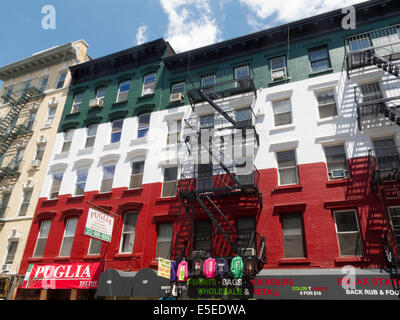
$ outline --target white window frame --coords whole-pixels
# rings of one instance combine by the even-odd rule
[[[55,116],[57,111],[57,106],[52,106],[54,107],[49,107],[47,117],[45,122],[45,126],[47,127],[52,125],[54,121]],[[52,116],[51,114],[51,110],[54,110],[54,114]]]
[[[151,113],[145,113],[147,114],[142,114],[138,116],[138,126],[137,137],[138,139],[148,137],[150,126],[151,117]],[[148,121],[148,125],[147,123],[143,124],[140,124],[140,119],[146,117],[148,116],[149,120]],[[145,135],[141,136],[139,135],[142,135],[138,133],[143,132],[141,131],[145,131]],[[148,130],[146,131],[145,130]]]
[[[39,143],[38,142],[35,156],[35,160],[42,161],[46,147],[46,143]],[[40,155],[40,157],[37,156]]]
[[[18,212],[18,216],[26,216],[28,209],[29,211],[29,206],[31,201],[33,190],[34,189],[24,189],[23,192],[21,203]],[[27,207],[24,209],[25,213],[23,214],[21,214],[21,210],[22,210],[25,205]],[[27,201],[25,196],[26,194],[26,193],[30,194]]]
[[[96,140],[97,131],[98,127],[98,124],[92,124],[87,127],[87,134],[85,143],[85,147],[83,148],[93,148]],[[92,130],[95,131],[94,135],[89,135],[91,134],[90,131],[92,128],[96,128]],[[93,140],[93,142],[89,143],[89,142]],[[93,145],[90,145],[91,144]]]
[[[338,108],[336,96],[336,90],[333,88],[329,89],[322,90],[315,92],[315,94],[318,106],[318,112],[319,118],[320,120],[325,119],[329,119],[329,118],[338,116]],[[318,97],[323,94],[328,95],[326,94],[331,94],[333,97],[334,103],[334,109],[335,111],[333,116],[321,117],[321,107],[324,108],[331,106],[333,103],[330,103],[320,104]]]
[[[101,255],[102,248],[103,244],[101,240],[92,238],[90,238],[87,254],[89,256],[96,256]],[[100,247],[100,252],[98,253],[91,253],[91,251],[92,243],[94,242],[97,241],[101,244]]]
[[[159,252],[159,244],[169,243],[170,245],[169,252],[169,256],[167,257],[162,257],[165,259],[170,259],[171,255],[172,243],[174,230],[173,229],[174,226],[173,223],[167,222],[165,223],[159,223],[157,227],[157,239],[155,255],[155,259],[157,260],[159,256],[158,255],[157,253]],[[171,235],[170,239],[162,238],[160,240],[160,230],[161,226],[166,227],[170,227],[171,229]]]
[[[294,185],[299,184],[298,165],[297,158],[296,149],[290,149],[288,150],[281,150],[274,152],[276,153],[276,157],[278,174],[278,185],[281,186]],[[278,153],[284,152],[288,152],[289,151],[293,151],[294,153],[295,166],[291,166],[287,167],[279,168],[278,155]],[[294,183],[286,184],[282,184],[281,182],[281,178],[280,169],[293,169],[291,168],[295,168],[296,174],[296,182]]]
[[[121,254],[131,254],[134,252],[136,239],[135,240],[136,234],[137,222],[138,216],[138,212],[125,212],[124,215],[123,225],[121,233],[120,245],[119,252]],[[122,251],[124,238],[124,234],[129,234],[127,233],[132,233],[133,235],[133,240],[132,251],[128,252],[126,252]],[[134,231],[126,232],[125,231],[126,220],[128,215],[136,215],[136,221]]]
[[[125,80],[120,82],[118,88],[117,101],[116,99],[117,104],[119,102],[123,102],[128,101],[128,97],[130,89],[130,84],[131,80],[129,79],[130,80]],[[121,88],[123,84],[126,84],[127,82],[129,86],[128,90],[124,91],[121,92]],[[122,101],[120,97],[121,93],[126,93],[126,99],[123,100]]]
[[[58,76],[55,89],[60,89],[64,87],[66,78],[67,78],[67,71],[63,70],[65,71],[61,71]],[[65,74],[64,78],[65,79],[61,80],[62,75],[64,75]],[[62,86],[59,87],[59,85],[62,80]]]
[[[64,132],[64,139],[61,151],[61,153],[68,153],[71,149],[71,147],[73,139],[74,131],[73,129],[70,129]],[[63,150],[66,148],[68,150]]]
[[[111,131],[110,140],[110,144],[117,143],[118,143],[121,141],[123,128],[124,123],[124,119],[118,119],[111,122]],[[113,141],[113,136],[118,133],[119,133],[119,137],[118,141]],[[121,126],[119,131],[119,127],[116,127],[116,129],[114,129],[114,124],[118,123],[116,122],[121,122]]]
[[[71,113],[76,113],[80,112],[80,106],[82,103],[84,95],[84,91],[81,91],[74,94],[74,98],[71,110]],[[77,99],[77,98],[79,98],[78,102]]]
[[[50,187],[49,199],[57,199],[60,191],[61,185],[63,180],[64,172],[62,171],[52,172],[52,183]],[[57,192],[57,196],[53,197],[52,198],[52,193],[55,193],[53,192],[52,192],[54,184],[55,179],[54,178],[55,175],[61,175],[60,185],[59,186]]]
[[[106,93],[107,86],[101,86],[97,88],[96,91],[96,99],[103,98],[105,97],[105,93]],[[104,95],[100,96],[99,97],[99,92],[103,91],[102,90],[104,91]]]
[[[339,255],[339,256],[344,257],[360,257],[364,255],[363,241],[362,240],[361,235],[358,218],[357,211],[358,210],[352,209],[348,209],[346,210],[336,210],[332,211],[334,219],[336,236]],[[360,252],[361,250],[361,255],[357,256],[351,255],[342,255],[340,251],[340,246],[338,234],[339,234],[337,227],[336,217],[336,213],[340,214],[346,212],[353,212],[355,217],[357,228],[357,230],[359,236],[361,247]],[[355,233],[356,231],[341,231],[340,234],[349,233]]]
[[[48,219],[44,220],[41,220],[40,224],[39,231],[32,257],[35,258],[43,257],[45,250],[51,226],[52,221]],[[39,256],[37,255],[35,255],[37,248],[38,243],[40,239],[46,239],[45,246],[44,244],[43,254]],[[47,222],[49,223],[48,232],[49,233],[45,236],[47,237],[41,237],[42,230],[42,227],[43,223],[47,223]]]
[[[70,217],[66,219],[65,225],[64,232],[62,240],[61,247],[60,245],[59,257],[70,257],[71,255],[72,250],[75,238],[76,232],[77,227],[79,222],[79,218],[77,217]],[[77,221],[75,227],[75,228],[73,236],[68,236],[68,238],[73,238],[71,245],[69,255],[63,256],[61,256],[61,254],[65,240],[66,236],[66,232],[68,227],[68,225],[72,220],[76,220]]]
[[[182,128],[182,120],[180,119],[175,119],[167,122],[168,129],[167,140],[167,145],[174,145],[180,143],[180,139]]]
[[[303,213],[301,212],[296,212],[292,213],[286,213],[281,215],[282,244],[283,254],[284,259],[303,259],[307,257],[307,250],[305,233],[304,224],[304,220]],[[288,257],[286,256],[287,252],[285,254],[285,239],[286,235],[284,233],[283,219],[290,217],[296,216],[296,215],[300,217],[301,227],[301,233],[303,249],[303,256],[292,257]],[[297,233],[296,236],[300,236]]]
[[[176,194],[174,195],[163,196],[164,191],[164,187],[165,183],[170,183],[175,182],[176,184],[176,189],[179,175],[179,166],[170,166],[168,167],[164,167],[162,168],[163,172],[163,180],[161,194],[161,198],[172,198],[176,196]],[[176,180],[173,180],[165,181],[165,170],[171,168],[176,168],[177,171]]]
[[[145,160],[135,160],[137,161],[132,161],[131,166],[131,172],[129,184],[129,189],[133,190],[134,189],[138,189],[142,188],[143,182],[144,170],[145,164]],[[138,176],[141,175],[141,177],[142,175],[141,182],[140,186],[133,188],[132,187],[132,180],[134,176]],[[133,168],[134,164],[138,164],[136,163],[143,163],[143,169],[141,173],[133,173]]]
[[[76,179],[74,192],[74,196],[79,196],[84,195],[85,189],[86,189],[87,179],[88,181],[89,168],[87,167],[79,167],[81,168],[77,168],[76,173]],[[78,182],[80,184],[84,183],[82,182],[84,181],[79,181],[79,171],[86,171],[86,178],[84,182],[85,186],[84,186],[82,194],[78,194],[77,191]]]
[[[154,93],[155,86],[157,74],[155,72],[153,73],[147,74],[147,75],[143,77],[143,83],[142,92],[142,96],[152,94]],[[146,82],[148,78],[153,78],[154,76],[154,80],[147,82]]]
[[[286,56],[278,56],[280,57],[271,58],[270,61],[271,79],[272,81],[276,81],[283,80],[287,78],[287,71],[286,60]],[[280,68],[273,69],[273,62],[277,60],[282,60],[283,62],[283,66],[284,67]],[[279,79],[274,79],[274,78],[273,74],[277,72],[283,72],[283,76]]]
[[[47,76],[45,76],[41,78],[39,84],[39,88],[37,89],[43,93],[45,92],[47,87],[48,87],[48,83],[49,77]],[[43,83],[46,79],[45,85],[43,87]]]
[[[15,261],[15,257],[18,251],[19,239],[13,238],[8,240],[8,243],[3,265],[7,265],[12,266],[12,263],[13,265]],[[10,252],[11,245],[12,243],[16,243],[15,253],[14,254],[12,258],[12,261],[7,261],[7,258]]]
[[[272,101],[272,106],[273,116],[274,126],[275,128],[279,128],[283,126],[286,126],[293,125],[293,110],[290,96],[286,98]],[[290,109],[289,111],[281,112],[277,112],[276,114],[275,109],[277,108],[275,104],[280,103],[282,103],[282,101],[286,101],[286,99],[289,103],[289,107]],[[276,116],[283,114],[289,114],[290,116],[290,121],[289,123],[281,124],[277,124],[276,120]]]
[[[103,174],[100,187],[100,193],[105,193],[112,192],[113,185],[115,176],[116,168],[117,167],[115,162],[108,162],[103,164]],[[102,186],[105,179],[104,177],[105,175],[105,168],[108,167],[112,167],[110,166],[114,166],[114,171],[113,176],[112,178],[108,178],[105,180],[112,180],[112,181],[111,185],[110,190],[106,191],[102,191]]]

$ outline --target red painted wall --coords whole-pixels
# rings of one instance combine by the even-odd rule
[[[277,169],[260,170],[259,190],[263,193],[263,208],[260,212],[256,207],[250,208],[243,207],[244,201],[239,201],[235,198],[225,198],[216,204],[228,216],[231,223],[235,223],[236,218],[251,215],[256,217],[258,233],[266,237],[267,264],[263,268],[337,268],[350,264],[356,267],[378,268],[385,265],[380,243],[384,223],[378,199],[372,196],[369,181],[367,158],[358,158],[349,160],[351,179],[329,182],[325,163],[298,165],[299,184],[294,186],[278,187]],[[30,263],[41,263],[87,261],[105,259],[106,263],[105,268],[113,268],[121,270],[137,270],[151,266],[155,267],[155,256],[157,236],[157,222],[174,222],[179,217],[185,220],[185,216],[178,216],[182,208],[178,198],[160,199],[162,183],[146,184],[139,190],[128,190],[124,188],[113,189],[111,193],[103,194],[97,192],[86,192],[82,197],[60,196],[56,201],[40,198],[28,239],[19,273],[24,275]],[[339,253],[332,210],[356,209],[363,242],[364,258],[340,258]],[[86,201],[105,207],[119,216],[115,221],[112,243],[103,242],[101,256],[87,257],[90,238],[83,234],[89,206]],[[283,247],[281,223],[281,215],[300,212],[303,217],[307,259],[283,259]],[[139,211],[133,254],[118,254],[119,250],[123,221],[123,214],[128,211]],[[58,256],[64,231],[65,218],[71,215],[80,216],[70,258],[59,258]],[[43,259],[32,259],[41,219],[52,218],[52,222]],[[219,235],[213,238],[213,245],[224,251],[226,246]],[[187,229],[179,231],[178,239],[182,240],[184,236],[191,236],[190,224]],[[197,213],[194,218],[207,218],[206,213]],[[400,205],[400,200],[392,200],[389,205]],[[176,225],[174,233],[178,232]]]

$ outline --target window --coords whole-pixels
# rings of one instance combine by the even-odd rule
[[[360,88],[362,96],[362,103],[373,102],[371,101],[379,100],[383,98],[383,95],[378,82],[374,82],[376,83],[372,83],[360,85]],[[376,103],[372,103],[362,107],[363,113],[365,116],[370,115],[376,115],[376,107],[379,105]]]
[[[319,115],[320,119],[336,116],[338,114],[334,92],[333,90],[329,90],[329,91],[320,92],[316,94],[318,105]]]
[[[106,97],[105,96],[106,88],[106,86],[101,86],[103,87],[100,87],[97,89],[96,96],[97,99],[102,98]]]
[[[91,238],[90,240],[88,252],[88,255],[100,255],[102,247],[102,241],[97,239]]]
[[[167,145],[176,144],[180,142],[181,122],[183,121],[179,120],[174,120],[172,121],[168,121],[168,128]]]
[[[62,172],[60,173],[54,173],[53,176],[53,180],[52,185],[50,190],[50,194],[49,198],[52,199],[57,198],[63,177],[63,173]]]
[[[108,165],[104,166],[103,173],[103,178],[101,186],[100,192],[111,192],[112,188],[113,181],[115,170],[115,164],[110,164],[112,165]]]
[[[204,251],[208,253],[212,252],[211,251],[211,233],[212,229],[211,222],[208,220],[203,220],[199,221],[196,221],[195,224],[194,245],[194,250],[197,251]]]
[[[62,148],[61,153],[69,152],[72,142],[73,134],[73,130],[71,129],[64,132],[64,142]]]
[[[248,65],[242,65],[244,66],[239,66],[234,68],[234,76],[235,80],[245,79],[250,77],[250,69]],[[235,87],[238,87],[240,83],[236,82],[235,82]]]
[[[392,229],[395,241],[398,247],[400,246],[400,207],[389,207],[389,212]]]
[[[80,92],[75,94],[73,103],[71,113],[76,113],[80,111],[80,106],[82,103],[84,93],[82,92]]]
[[[216,75],[214,74],[206,76],[204,76],[202,77],[201,82],[201,87],[204,88],[203,91],[205,93],[210,93],[214,92],[214,86],[216,82]]]
[[[183,94],[184,94],[185,84],[184,82],[180,82],[182,83],[177,83],[172,85],[171,92],[170,101],[172,101],[178,97],[182,98]]]
[[[5,214],[8,207],[8,204],[10,199],[11,193],[3,193],[2,196],[0,207],[0,218],[4,217],[4,213]]]
[[[398,150],[396,146],[394,138],[385,138],[377,140],[379,139],[373,141],[373,145],[375,150],[375,155],[377,159],[379,169],[381,172],[381,176],[386,173],[390,173],[393,169],[397,170],[400,166],[400,160]]]
[[[19,169],[21,163],[23,158],[24,153],[24,149],[18,149],[18,150],[13,160],[12,164],[12,168],[15,170]]]
[[[68,72],[64,72],[60,73],[56,86],[56,90],[57,89],[63,88],[67,73]]]
[[[142,162],[133,162],[132,165],[132,171],[131,175],[129,188],[131,189],[140,188],[142,187],[143,174],[144,168],[144,161],[140,161]]]
[[[7,87],[5,90],[6,92],[3,99],[3,104],[4,104],[8,103],[8,97],[11,96],[11,95],[13,91],[13,87],[11,86]]]
[[[287,125],[292,123],[291,106],[290,99],[283,99],[285,100],[273,101],[272,104],[274,116],[274,120],[275,126]]]
[[[162,197],[171,197],[176,196],[177,178],[177,174],[178,168],[176,167],[167,167],[169,168],[164,168],[164,180],[162,188]]]
[[[214,114],[210,114],[212,115],[205,115],[200,117],[200,128],[203,129],[213,129],[214,127]]]
[[[368,35],[365,36],[354,40],[351,40],[349,43],[350,51],[354,52],[355,51],[359,51],[364,49],[369,48],[372,46],[371,41]]]
[[[349,176],[346,155],[344,145],[340,145],[336,146],[328,146],[324,147],[325,157],[326,157],[328,174],[329,180],[340,178],[349,178]]]
[[[242,124],[246,123],[251,124],[252,120],[252,112],[251,108],[245,108],[236,111],[236,121]]]
[[[166,224],[159,224],[158,227],[157,248],[156,246],[156,258],[161,257],[161,258],[170,259],[173,230],[173,224],[169,223],[168,224],[164,223]]]
[[[33,257],[43,257],[44,252],[48,236],[51,223],[51,221],[49,220],[44,220],[40,222],[40,227],[39,234],[37,239],[36,246],[34,252]]]
[[[25,216],[29,207],[30,202],[32,194],[32,190],[25,190],[23,194],[23,197],[19,212],[18,216]]]
[[[24,81],[22,92],[21,90],[20,98],[24,98],[25,97],[28,90],[29,90],[31,81],[30,80],[25,82]]]
[[[151,94],[154,92],[156,77],[156,73],[154,73],[144,77],[143,82],[143,84],[142,95]]]
[[[46,90],[48,82],[48,77],[44,78],[42,78],[40,82],[39,89],[40,92],[44,93],[45,89]]]
[[[197,164],[197,191],[203,192],[208,191],[212,191],[213,187],[213,165],[212,163],[206,164],[199,164],[201,163]]]
[[[70,256],[77,224],[78,220],[78,218],[68,218],[66,222],[65,230],[61,248],[59,256],[66,257]]]
[[[43,158],[44,153],[46,145],[42,143],[37,145],[37,149],[36,153],[35,160],[41,161]]]
[[[138,138],[142,138],[147,136],[149,130],[150,120],[150,114],[143,114],[145,115],[140,115],[138,118]]]
[[[362,256],[362,247],[356,212],[355,210],[350,210],[348,211],[338,211],[334,212],[334,217],[335,223],[340,256]]]
[[[279,175],[279,185],[285,185],[296,184],[298,183],[298,179],[296,159],[295,150],[291,150],[289,151],[277,152],[278,171]]]
[[[14,261],[15,254],[18,246],[18,240],[10,240],[9,243],[6,257],[5,262],[6,265],[12,265]]]
[[[238,218],[237,221],[237,246],[239,249],[242,248],[256,248],[255,235],[256,228],[255,227],[255,219],[252,217],[248,218]]]
[[[135,237],[136,228],[137,220],[137,213],[133,212],[129,212],[124,215],[124,220],[122,234],[121,242],[120,253],[131,253],[133,252]]]
[[[26,126],[28,129],[32,129],[37,113],[38,112],[30,112],[26,125]]]
[[[112,143],[117,143],[120,141],[122,132],[123,124],[123,119],[119,119],[121,120],[116,120],[112,122],[111,142]]]
[[[303,229],[302,214],[288,214],[282,215],[281,219],[282,223],[283,246],[284,256],[286,258],[305,258],[305,249],[304,242]]]
[[[96,124],[91,124],[93,125],[89,125],[87,129],[87,136],[85,146],[85,148],[90,148],[94,146],[96,135],[97,133],[97,129],[98,125]]]
[[[45,123],[45,126],[51,126],[54,120],[54,118],[56,113],[57,107],[50,107],[48,113],[47,119]]]
[[[326,47],[322,47],[314,48],[309,50],[309,58],[311,66],[312,72],[316,72],[325,70],[330,68],[331,67],[328,48],[325,46]]]
[[[275,80],[279,80],[287,78],[286,62],[286,58],[285,56],[281,56],[281,57],[274,58],[270,60],[271,75],[271,79],[274,81]]]
[[[118,93],[117,100],[116,102],[120,102],[127,101],[128,99],[128,94],[130,87],[130,80],[128,80],[121,82],[119,85],[119,89]]]
[[[85,187],[87,179],[88,173],[88,169],[78,169],[77,172],[77,178],[75,190],[75,196],[83,195],[85,190]]]

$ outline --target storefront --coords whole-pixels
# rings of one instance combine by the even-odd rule
[[[100,275],[104,268],[104,262],[98,262],[88,263],[78,262],[77,263],[53,264],[30,264],[22,284],[18,289],[16,296],[16,300],[92,300],[96,298],[96,292]]]

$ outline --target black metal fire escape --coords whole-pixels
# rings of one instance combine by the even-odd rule
[[[400,158],[399,154],[400,148],[399,146],[394,146],[392,147],[388,147],[369,150],[369,164],[372,194],[379,199],[380,206],[383,213],[385,232],[382,241],[382,247],[388,267],[397,269],[400,265],[400,230],[396,217],[391,216],[388,206],[389,202],[395,200],[400,200]]]
[[[204,86],[194,86],[186,91],[193,111],[185,121],[184,138],[191,160],[181,163],[181,177],[178,187],[178,193],[184,208],[181,213],[189,217],[188,221],[192,224],[192,233],[186,231],[187,243],[191,243],[185,254],[189,254],[194,250],[193,241],[194,217],[198,212],[205,212],[210,220],[229,246],[231,253],[240,253],[235,236],[237,231],[229,220],[229,213],[224,213],[227,203],[232,202],[239,206],[240,201],[261,210],[262,206],[262,196],[258,189],[259,172],[253,164],[254,158],[254,146],[260,142],[255,127],[255,115],[251,107],[257,95],[250,68],[249,75],[238,79],[232,77],[231,71],[221,71],[215,75],[216,81],[212,85]],[[250,115],[239,118],[230,105],[231,100],[240,96],[248,100],[249,108],[243,113]],[[262,265],[266,262],[265,251],[265,239],[255,231],[252,235],[257,252],[256,256]],[[233,147],[229,142],[233,140],[235,148],[253,147],[253,153],[238,161],[226,150],[227,146]],[[201,123],[205,110],[208,115],[217,119],[217,126],[211,128]],[[189,79],[188,84],[199,83],[198,79]],[[177,240],[184,241],[178,230]],[[204,163],[200,160],[209,159]],[[218,255],[223,255],[219,252],[214,253]]]
[[[358,85],[354,88],[355,100],[357,107],[357,113],[358,125],[360,130],[364,129],[364,124],[375,126],[386,125],[385,123],[376,119],[372,122],[372,117],[385,119],[394,124],[400,125],[400,56],[400,25],[396,25],[349,37],[345,42],[347,75],[350,79],[354,72],[358,72],[362,68],[375,66],[383,70],[389,75],[394,76],[378,82],[362,85]]]

